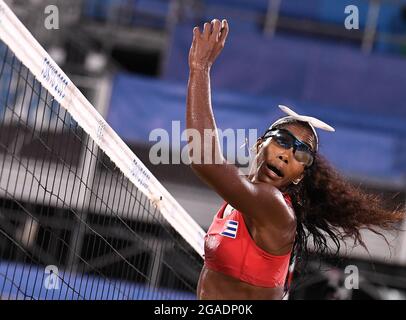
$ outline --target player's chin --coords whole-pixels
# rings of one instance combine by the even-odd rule
[[[284,179],[276,179],[268,175],[261,170],[260,170],[258,174],[258,180],[262,182],[267,183],[277,188],[282,188],[284,184]]]

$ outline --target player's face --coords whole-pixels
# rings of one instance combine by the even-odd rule
[[[306,166],[304,163],[299,161],[301,157],[295,156],[293,148],[288,149],[277,143],[276,139],[271,137],[262,143],[259,147],[258,163],[257,161],[258,168],[256,176],[256,180],[259,181],[269,183],[280,189],[283,189],[295,181],[300,181],[303,177]],[[288,124],[282,127],[282,128],[289,131],[294,137],[307,144],[314,150],[316,142],[313,134],[311,130],[296,124]]]

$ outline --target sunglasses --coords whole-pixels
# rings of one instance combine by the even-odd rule
[[[289,149],[293,148],[293,152],[295,159],[299,162],[303,164],[307,167],[310,167],[313,163],[315,154],[309,145],[296,138],[294,135],[287,130],[283,129],[268,129],[260,139],[265,140],[272,137],[275,142],[280,146],[285,149]]]

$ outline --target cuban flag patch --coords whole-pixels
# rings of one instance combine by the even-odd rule
[[[238,221],[231,220],[227,220],[229,221],[226,221],[225,228],[220,234],[224,236],[229,237],[235,239],[237,234],[238,226]]]

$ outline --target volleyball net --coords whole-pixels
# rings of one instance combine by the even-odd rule
[[[0,299],[194,299],[197,281],[202,264],[204,231],[176,201],[122,140],[28,31],[4,2],[0,0]]]

